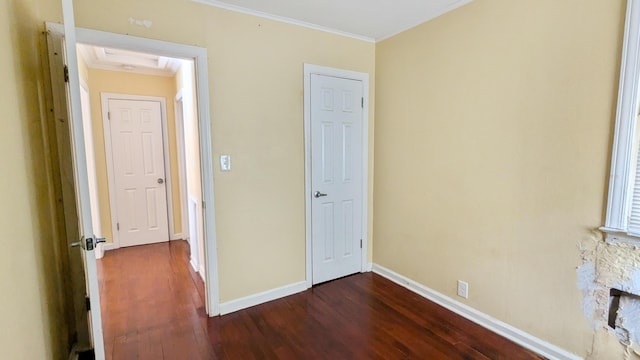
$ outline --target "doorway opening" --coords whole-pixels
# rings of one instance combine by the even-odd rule
[[[94,156],[88,156],[89,172],[94,169],[94,186],[92,208],[96,236],[106,238],[107,242],[98,249],[97,258],[102,257],[103,251],[129,246],[169,241],[186,240],[191,250],[191,262],[197,272],[205,279],[204,267],[203,220],[201,212],[203,200],[200,163],[200,147],[195,82],[194,60],[184,59],[78,43],[78,61],[83,92],[82,106],[90,116],[83,116],[84,131],[93,131],[85,139],[86,147]]]
[[[112,346],[113,338],[120,336],[117,323],[120,318],[130,318],[132,309],[138,314],[144,314],[137,303],[158,299],[172,302],[171,288],[162,283],[163,275],[143,274],[145,266],[151,272],[177,266],[192,267],[193,281],[203,284],[206,278],[203,239],[204,227],[202,209],[203,198],[200,159],[200,132],[198,124],[194,64],[193,59],[183,59],[81,43],[77,47],[85,136],[93,226],[96,237],[107,239],[96,250],[100,291],[106,349]],[[135,295],[121,293],[122,286],[131,286],[142,291]],[[131,303],[114,307],[115,299],[125,299]],[[148,319],[142,316],[135,326],[147,326]],[[143,250],[127,251],[123,249],[132,246],[147,247]],[[197,295],[199,304],[204,304],[205,297],[203,293]],[[176,261],[172,259],[186,255],[190,261]],[[133,276],[119,269],[129,269],[137,274]],[[190,274],[188,269],[177,269],[179,273]],[[121,328],[120,332],[128,332],[130,328]],[[122,265],[114,268],[114,262]]]
[[[148,202],[145,217],[166,220],[168,237],[178,243],[177,239],[191,241],[195,251],[189,251],[190,243],[185,251],[196,255],[184,263],[190,264],[204,281],[200,294],[204,299],[202,314],[211,316],[219,314],[219,305],[213,188],[213,177],[206,49],[186,45],[76,28],[47,23],[50,67],[56,116],[61,121],[55,136],[60,136],[58,143],[72,150],[64,149],[60,163],[64,170],[62,187],[66,202],[81,204],[77,213],[75,206],[65,206],[65,215],[72,223],[66,224],[69,229],[78,228],[77,219],[81,217],[81,234],[88,242],[80,251],[82,259],[87,259],[84,276],[71,276],[78,289],[74,289],[74,298],[79,298],[75,307],[78,333],[87,328],[87,313],[89,317],[90,337],[78,335],[78,344],[94,344],[97,355],[103,353],[103,336],[99,308],[98,281],[95,269],[95,259],[116,248],[134,244],[116,243],[118,227],[122,230],[121,215],[126,212],[111,199],[108,179],[105,196],[99,183],[107,177],[107,149],[96,146],[96,142],[107,143],[122,148],[133,145],[161,153],[159,162],[153,162],[148,150],[142,153],[143,173],[151,163],[154,169],[165,169],[165,174],[155,178],[156,184],[171,188],[163,193],[155,187],[156,199],[164,199],[167,203],[166,211],[157,206],[157,201]],[[96,69],[110,72],[107,80],[114,80],[118,73],[129,73],[145,64],[124,64],[121,58],[127,53],[140,53],[149,62],[150,57],[166,68],[168,63],[187,74],[180,88],[178,79],[173,80],[173,91],[167,95],[142,94],[132,90],[118,89],[107,91],[92,90],[92,80],[88,75],[81,81],[80,67],[81,57],[75,41],[79,44],[102,48],[102,55],[120,57],[121,65],[117,72],[112,69]],[[104,130],[113,131],[111,124],[107,127],[101,114],[103,97],[102,91],[108,100],[155,103],[162,125],[157,132],[161,141],[160,146],[154,146],[153,135],[143,131],[139,133],[140,142],[116,140],[104,136]],[[191,196],[192,216],[189,222],[189,191],[187,183],[197,183],[198,191]],[[94,244],[111,231],[111,238],[107,246],[99,244],[94,252]],[[137,120],[144,123],[151,118],[148,111]],[[200,172],[193,174],[193,182],[188,175],[190,165]],[[120,85],[134,85],[137,81],[120,81]],[[100,151],[104,156],[102,165],[97,162]],[[173,142],[166,140],[170,129],[173,134]],[[106,207],[99,197],[108,198]],[[149,185],[143,185],[145,196],[149,189]],[[129,166],[126,156],[120,156],[125,160],[124,167]],[[112,159],[110,166],[116,164],[111,150]],[[103,137],[95,136],[102,129]],[[97,104],[93,93],[98,92]],[[131,95],[146,97],[134,99]],[[187,144],[196,144],[190,150]],[[117,221],[111,221],[115,212]],[[85,123],[81,118],[92,119]],[[196,140],[186,140],[192,135]],[[66,38],[65,31],[72,35]],[[72,240],[78,236],[67,236]],[[90,293],[91,299],[84,297]]]

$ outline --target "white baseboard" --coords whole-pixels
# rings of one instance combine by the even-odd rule
[[[203,263],[199,267],[199,268],[198,272],[204,283],[206,284],[206,271]]]
[[[181,240],[185,240],[182,233],[178,233],[176,234],[172,234],[170,237],[170,241]]]
[[[199,267],[197,262],[196,259],[192,258],[190,259],[190,263],[194,271],[199,272]]]
[[[119,249],[119,246],[117,246],[113,243],[104,243],[99,245],[103,246],[102,247],[104,251],[108,251],[112,250]]]
[[[223,315],[244,309],[288,296],[307,290],[306,281],[300,282],[288,285],[245,297],[220,304],[220,314]]]
[[[582,358],[514,327],[453,299],[395,272],[377,264],[373,264],[372,271],[446,308],[451,311],[468,319],[524,347],[550,359],[575,360]]]
[[[373,268],[373,263],[368,263],[367,266],[367,272],[372,272]]]
[[[96,246],[96,259],[100,259],[103,258],[105,252],[112,250],[120,248],[113,243],[101,243]]]
[[[102,259],[104,255],[104,249],[103,244],[97,244],[95,250],[95,255],[96,259]]]

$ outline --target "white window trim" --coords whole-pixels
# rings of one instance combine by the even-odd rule
[[[628,241],[640,243],[640,239],[628,234],[628,219],[630,204],[629,199],[633,190],[633,183],[631,175],[634,169],[634,140],[636,129],[636,118],[638,114],[640,85],[640,0],[628,0],[622,54],[614,139],[612,152],[611,169],[605,225],[599,229],[607,234],[607,241]]]

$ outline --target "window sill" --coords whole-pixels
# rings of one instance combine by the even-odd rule
[[[631,235],[626,232],[622,230],[609,228],[604,226],[599,228],[599,230],[606,234],[605,241],[612,244],[621,243],[633,245],[640,246],[640,236]]]

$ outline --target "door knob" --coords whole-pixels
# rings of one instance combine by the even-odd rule
[[[320,192],[321,191],[317,191],[314,193],[314,197],[317,198],[324,197],[328,195]]]
[[[92,237],[83,237],[81,241],[71,243],[69,246],[73,248],[77,247],[81,247],[84,250],[90,251],[95,249],[96,246],[100,243],[106,243],[106,238],[96,238],[95,235]]]
[[[162,178],[158,178],[157,181],[158,184],[162,184],[164,183],[164,179]]]

